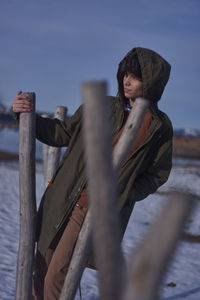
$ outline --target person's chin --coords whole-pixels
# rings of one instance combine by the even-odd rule
[[[129,93],[125,93],[125,97],[129,99],[131,98],[131,95]]]

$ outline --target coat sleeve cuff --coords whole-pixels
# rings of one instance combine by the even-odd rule
[[[11,108],[11,112],[14,119],[15,120],[19,122],[19,117],[20,113],[17,113],[13,111],[12,106]]]

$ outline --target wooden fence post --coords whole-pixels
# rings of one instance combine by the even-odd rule
[[[90,243],[91,235],[90,212],[90,208],[88,214],[85,219],[84,224],[80,233],[70,264],[69,271],[67,274],[64,285],[60,300],[70,300],[74,299],[75,294],[84,269],[84,263],[86,264],[89,252],[92,250],[87,248]],[[123,143],[120,143],[120,139],[114,150],[113,161],[115,170],[119,169],[123,162],[123,158],[126,158],[130,146],[130,139],[132,144],[134,140],[140,127],[143,119],[144,114],[149,104],[148,100],[141,99],[137,99],[135,104],[137,108],[131,111],[129,118],[126,124],[125,133],[125,137],[127,134],[128,140],[126,137]],[[138,128],[135,132],[135,125]],[[84,229],[87,228],[87,230]],[[79,254],[82,253],[82,255]]]
[[[61,149],[62,148],[49,146],[48,148],[47,163],[47,168],[45,174],[46,174],[45,181],[45,187],[49,186],[48,185],[51,181],[59,164]],[[62,106],[57,106],[56,109],[54,116],[54,118],[56,118],[62,121],[64,121],[66,117],[67,109],[66,107]]]
[[[91,210],[89,209],[86,216],[76,244],[71,262],[70,263],[67,275],[65,281],[59,300],[73,300],[75,297],[79,282],[84,271],[87,261],[87,260],[92,248],[92,236],[91,215]]]
[[[35,233],[36,211],[35,181],[35,93],[25,93],[31,100],[33,104],[33,111],[25,113],[20,113],[19,132],[19,174],[20,196],[20,234],[17,269],[15,300],[28,300],[32,298],[32,274],[34,254],[35,244]]]
[[[119,140],[114,149],[113,156],[113,164],[116,171],[117,172],[125,161],[127,157],[135,139],[140,128],[146,112],[150,104],[149,100],[148,100],[144,98],[136,98],[135,102],[134,103],[134,107],[131,111],[129,116],[126,122],[126,125]]]
[[[195,196],[178,192],[171,195],[158,218],[152,226],[149,231],[133,253],[131,261],[129,263],[129,279],[126,291],[121,300],[155,300],[159,299],[158,294],[161,281],[177,244],[181,231],[186,220],[189,215],[194,204]]]
[[[111,116],[110,103],[107,97],[107,86],[105,82],[91,82],[83,84],[83,92],[84,132],[86,156],[86,167],[88,176],[89,196],[91,207],[93,231],[93,237],[96,263],[99,273],[99,277],[100,293],[101,299],[108,300],[116,300],[120,298],[120,293],[122,289],[124,276],[123,270],[124,264],[122,253],[120,246],[120,232],[119,219],[117,207],[116,182],[116,177],[113,170],[112,157],[112,144],[111,121]]]

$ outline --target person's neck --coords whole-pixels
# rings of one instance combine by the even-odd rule
[[[129,104],[132,108],[133,107],[135,100],[136,99],[129,98]]]

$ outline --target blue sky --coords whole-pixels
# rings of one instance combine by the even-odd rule
[[[159,105],[160,109],[166,112],[171,119],[175,128],[183,127],[200,129],[199,115],[200,111],[200,86],[199,77],[200,61],[199,57],[200,49],[200,0],[142,0],[138,1],[130,0],[40,0],[0,0],[0,39],[1,43],[0,52],[0,97],[6,105],[10,105],[18,90],[29,91],[35,91],[37,95],[37,109],[52,112],[57,105],[66,105],[71,115],[81,103],[81,83],[88,80],[108,80],[108,94],[116,95],[117,89],[116,74],[119,62],[128,51],[136,46],[146,47],[156,51],[169,61],[172,66],[171,76]]]

